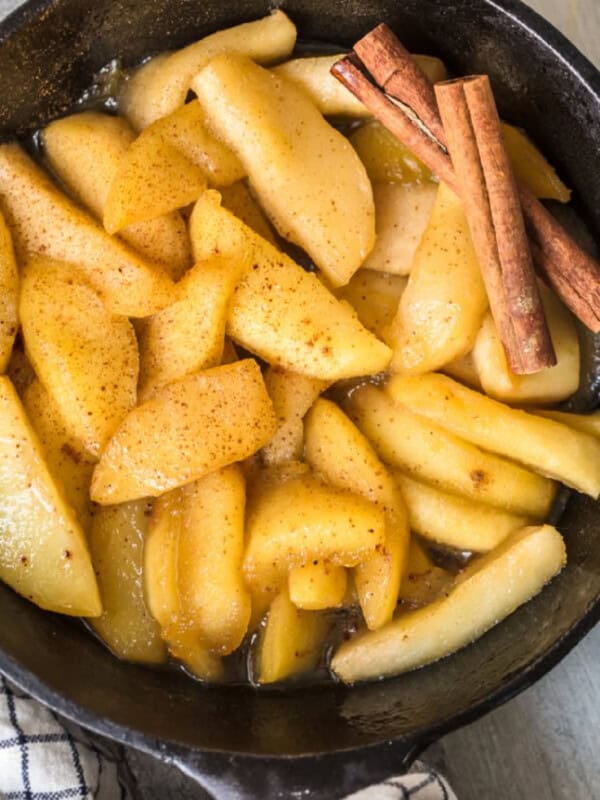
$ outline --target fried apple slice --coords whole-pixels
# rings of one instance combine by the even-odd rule
[[[241,643],[248,629],[251,611],[251,599],[243,578],[245,487],[243,475],[238,465],[232,465],[212,473],[180,490],[182,501],[181,510],[182,520],[177,559],[177,580],[181,607],[185,617],[192,620],[204,645],[212,651],[223,655],[233,652]]]
[[[407,374],[420,374],[436,369],[466,354],[473,346],[488,304],[487,296],[462,202],[445,184],[440,184],[429,222],[415,254],[408,285],[402,296],[396,317],[391,326],[388,340],[393,347],[392,371]]]
[[[0,511],[3,522],[0,538],[0,578],[17,592],[44,609],[74,616],[99,616],[102,612],[101,600],[84,533],[45,464],[42,448],[34,433],[12,384],[6,376],[0,376]]]
[[[577,331],[573,317],[553,293],[543,283],[538,282],[541,297],[557,360],[556,365],[529,375],[516,375],[510,370],[504,349],[491,314],[486,315],[472,351],[473,362],[482,387],[486,394],[509,403],[530,404],[554,404],[566,399],[576,392],[580,381],[580,349]]]
[[[96,459],[88,453],[82,443],[72,431],[62,416],[59,408],[48,391],[43,386],[39,380],[35,379],[24,392],[23,403],[30,422],[40,440],[48,468],[55,481],[64,491],[66,500],[75,511],[78,519],[85,531],[89,530],[92,517],[89,495],[90,482]]]
[[[0,212],[0,373],[5,371],[10,359],[16,334],[18,329],[18,307],[19,277],[13,249],[11,234]]]
[[[222,187],[220,191],[223,207],[232,213],[260,236],[272,244],[276,245],[274,233],[262,210],[243,181],[238,181],[228,186]]]
[[[173,300],[173,283],[160,267],[136,254],[120,241],[112,238],[90,217],[63,195],[46,174],[15,144],[0,145],[0,187],[6,219],[12,234],[18,260],[22,263],[37,255],[76,264],[113,313],[136,317],[142,317],[157,312]]]
[[[393,182],[404,183],[411,183],[421,181],[428,181],[431,177],[431,172],[420,160],[385,127],[377,119],[365,123],[355,130],[350,136],[350,141],[358,154],[367,171],[369,177],[373,184]]]
[[[97,456],[124,417],[135,406],[139,363],[136,337],[131,323],[125,318],[116,316],[108,310],[96,292],[82,280],[82,276],[69,264],[38,258],[29,262],[24,266],[19,310],[27,354],[45,388],[50,392],[69,428],[91,455]]]
[[[407,506],[411,529],[425,538],[430,539],[441,545],[458,550],[478,552],[487,552],[500,544],[510,533],[534,520],[461,497],[444,492],[408,477],[396,471],[394,477],[400,487]]]
[[[548,513],[556,492],[553,482],[497,456],[485,452],[402,406],[393,403],[383,391],[372,386],[364,386],[355,390],[345,406],[350,416],[371,442],[383,461],[402,470],[412,477],[447,492],[460,495],[533,519],[543,519]]]
[[[122,159],[111,183],[103,211],[103,224],[108,233],[113,234],[128,226],[151,220],[189,205],[201,195],[207,184],[204,171],[196,165],[151,126],[139,135],[129,148]]]
[[[205,110],[211,128],[238,156],[261,203],[279,233],[305,250],[333,286],[345,285],[373,248],[375,237],[372,189],[363,165],[346,138],[327,123],[305,94],[294,85],[255,64],[246,57],[230,53],[215,58],[193,79],[192,86]]]
[[[331,669],[343,682],[349,683],[399,674],[428,664],[455,652],[478,638],[538,593],[563,567],[566,561],[566,550],[561,536],[554,527],[547,525],[518,530],[494,551],[472,562],[457,579],[449,594],[420,609],[405,613],[379,631],[362,633],[341,645],[332,659]]]
[[[169,384],[156,392],[153,398],[134,409],[124,420],[106,446],[92,478],[91,498],[102,505],[147,496],[157,496],[198,479],[213,471],[251,455],[267,442],[275,430],[275,416],[257,363],[250,358],[194,374]]]
[[[305,418],[305,456],[308,463],[332,485],[361,495],[373,502],[385,512],[385,542],[379,549],[354,570],[354,581],[365,620],[370,629],[377,629],[391,619],[396,607],[399,589],[406,567],[409,543],[408,517],[402,497],[392,477],[378,458],[369,442],[344,413],[331,401],[319,398]]]
[[[385,389],[395,403],[400,403],[467,441],[523,464],[543,475],[560,481],[570,487],[594,497],[600,495],[600,442],[591,436],[572,429],[561,423],[510,407],[459,384],[444,375],[409,377],[394,376]]]
[[[355,566],[374,554],[377,547],[384,543],[385,523],[382,510],[361,496],[329,486],[310,473],[279,482],[266,482],[250,499],[247,521],[247,545],[244,560],[244,573],[249,586],[264,589],[282,586],[289,569],[318,560],[326,560],[336,566]]]
[[[211,134],[207,126],[206,115],[198,100],[193,100],[166,117],[159,119],[143,132],[143,136],[159,136],[164,141],[175,148],[195,166],[201,169],[210,185],[217,187],[228,187],[245,176],[244,168],[234,152],[222,141]]]
[[[170,382],[200,370],[216,366],[221,363],[224,345],[227,314],[236,283],[249,265],[241,260],[233,260],[226,256],[215,256],[197,264],[189,270],[177,286],[177,301],[145,321],[139,335],[140,357],[140,402],[149,399],[155,391]]]
[[[581,414],[545,409],[536,409],[535,413],[540,416],[546,417],[562,423],[574,429],[598,438],[600,438],[600,412],[585,414]]]
[[[144,591],[149,610],[160,627],[161,637],[167,644],[169,652],[183,664],[194,676],[204,680],[216,680],[222,677],[223,671],[221,660],[210,652],[200,640],[194,621],[185,615],[181,604],[177,580],[177,563],[182,524],[180,489],[161,496],[154,502],[143,549],[143,575]]]
[[[324,561],[316,560],[303,566],[291,568],[288,579],[288,588],[291,601],[298,608],[306,610],[320,610],[341,607],[345,599],[347,587],[347,571],[342,567],[332,565]]]
[[[273,365],[316,378],[332,381],[382,371],[389,362],[392,352],[361,325],[351,309],[343,306],[314,275],[307,272],[221,206],[219,193],[208,190],[195,205],[190,222],[190,230],[195,260],[204,260],[217,253],[241,260],[249,258],[252,266],[237,287],[229,312],[227,330],[229,336]]]
[[[158,625],[149,612],[144,599],[142,580],[143,544],[148,524],[148,503],[143,499],[134,502],[98,509],[94,516],[90,536],[90,544],[94,565],[99,582],[104,608],[102,615],[90,621],[93,628],[116,656],[124,660],[144,663],[157,664],[166,661],[166,651]]]
[[[50,167],[79,202],[86,206],[97,219],[102,220],[105,205],[112,182],[124,157],[135,138],[135,133],[123,118],[91,111],[66,116],[49,124],[42,132],[42,141],[45,157]],[[189,239],[184,221],[177,212],[123,228],[120,233],[121,237],[143,256],[159,263],[173,279],[178,279],[190,264],[191,258]]]
[[[376,243],[363,265],[365,269],[400,275],[408,275],[411,271],[421,241],[429,225],[439,187],[429,181],[406,183],[374,183],[373,188],[376,225]]]
[[[559,177],[554,169],[541,152],[526,135],[520,129],[502,122],[503,139],[516,176],[539,198],[556,200],[563,203],[569,203],[571,192]]]
[[[239,52],[261,63],[276,62],[289,55],[295,45],[296,37],[296,27],[282,10],[276,10],[264,18],[218,31],[174,53],[158,56],[142,66],[127,83],[120,101],[120,108],[136,130],[141,130],[157,120],[175,111],[184,104],[192,79],[209,61],[220,53]]]
[[[301,459],[304,442],[303,418],[316,399],[329,386],[328,382],[275,367],[269,367],[264,374],[265,384],[277,416],[277,431],[261,452],[263,460],[267,464],[274,464]]]
[[[258,682],[264,684],[283,680],[313,670],[319,661],[331,623],[326,617],[318,612],[301,610],[291,602],[287,589],[283,589],[272,602],[265,627],[259,639],[256,659],[258,666]]]
[[[347,285],[336,291],[336,296],[340,299],[346,300],[355,310],[361,323],[371,332],[384,341],[388,335],[390,326],[397,312],[400,299],[407,285],[407,279],[400,275],[396,275],[379,272],[368,269],[360,269],[353,276]]]

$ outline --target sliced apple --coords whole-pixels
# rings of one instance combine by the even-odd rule
[[[52,122],[42,132],[43,153],[50,167],[70,191],[96,218],[101,220],[111,184],[125,155],[135,138],[135,133],[124,118],[96,112],[88,111],[68,116]],[[159,263],[173,279],[178,279],[190,264],[191,258],[189,239],[184,221],[178,213],[173,213],[121,229],[121,237],[143,256]]]
[[[546,525],[516,531],[500,547],[470,564],[458,578],[447,595],[422,608],[402,614],[395,620],[378,631],[365,632],[342,644],[332,658],[331,669],[343,682],[349,683],[395,675],[423,666],[451,654],[477,639],[538,593],[563,567],[566,561],[566,550],[561,536],[554,527]]]
[[[70,429],[92,455],[97,456],[124,417],[135,406],[139,363],[137,343],[134,330],[128,319],[111,314],[94,290],[82,279],[82,275],[69,264],[38,258],[29,262],[24,266],[19,310],[27,354],[40,380],[53,397]]]
[[[118,657],[128,661],[156,664],[166,661],[166,649],[160,635],[159,626],[149,612],[144,599],[142,580],[143,545],[148,523],[149,505],[144,499],[134,502],[98,509],[94,516],[90,537],[90,546],[103,600],[104,610],[101,616],[91,621],[92,627]]]
[[[19,277],[13,249],[11,234],[0,212],[0,373],[6,369],[12,352],[14,340],[18,329],[18,305]]]
[[[267,63],[280,61],[291,53],[296,41],[296,28],[285,13],[278,9],[261,19],[218,31],[174,53],[161,55],[143,65],[127,83],[120,101],[120,107],[135,129],[140,130],[157,120],[175,111],[184,104],[193,77],[217,54],[227,52],[239,52],[259,62]]]
[[[215,470],[250,456],[268,441],[275,429],[275,416],[257,363],[252,358],[191,375],[169,384],[156,392],[152,399],[135,408],[124,420],[108,443],[94,472],[91,489],[91,498],[104,505],[147,496],[158,496],[170,490],[191,482]]]
[[[323,380],[333,380],[378,372],[386,368],[392,351],[361,325],[352,310],[339,302],[314,275],[310,274],[222,207],[219,194],[208,190],[195,205],[190,222],[190,230],[194,255],[197,260],[206,259],[217,253],[241,260],[249,258],[252,266],[237,287],[229,312],[227,330],[232,339],[276,366]]]
[[[95,576],[84,533],[45,464],[43,451],[11,382],[6,376],[0,376],[0,512],[3,522],[0,538],[0,578],[16,591],[42,608],[69,615],[97,617],[103,612]]]
[[[327,122],[304,93],[293,84],[255,64],[246,57],[230,53],[215,58],[193,79],[192,86],[205,110],[210,127],[238,156],[263,207],[281,235],[303,248],[334,286],[344,285],[363,262],[373,246],[375,237],[372,189],[363,165],[347,139]]]
[[[113,313],[136,317],[142,317],[156,312],[170,303],[173,298],[173,283],[160,267],[138,255],[117,239],[111,238],[94,220],[72,203],[17,144],[0,144],[0,193],[3,199],[3,208],[13,239],[18,260],[24,262],[37,255],[76,264],[91,284],[101,295]]]

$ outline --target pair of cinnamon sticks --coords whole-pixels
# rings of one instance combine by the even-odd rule
[[[415,61],[386,25],[380,25],[355,44],[353,53],[337,62],[331,71],[386,127],[462,198],[489,297],[490,307],[512,371],[516,374],[530,374],[554,365],[556,359],[536,281],[533,260],[568,307],[591,331],[600,332],[600,266],[582,250],[530,191],[516,181],[503,141],[499,118],[488,76],[474,76],[432,85]]]

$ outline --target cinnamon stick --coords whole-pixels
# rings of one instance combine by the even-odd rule
[[[489,297],[490,307],[512,371],[516,374],[532,374],[557,363],[537,284],[526,234],[517,187],[510,162],[503,143],[501,128],[490,84],[486,75],[467,78],[436,85],[435,92],[450,154],[462,193],[466,213]]]
[[[368,107],[370,111],[422,160],[431,170],[460,194],[449,159],[441,158],[432,146],[436,142],[425,134],[416,136],[407,127],[420,128],[389,98],[393,92],[393,97],[412,109],[422,124],[440,131],[441,121],[430,82],[410,54],[401,46],[393,49],[394,57],[398,59],[398,68],[393,71],[393,90],[388,75],[388,104],[380,101],[386,97],[374,84],[361,72],[361,61],[344,59],[333,66],[332,73]],[[593,332],[600,333],[600,265],[580,247],[531,192],[519,183],[519,191],[528,232],[532,241],[532,252],[536,263],[568,308]],[[396,38],[388,28],[384,36],[377,35],[375,46],[381,59],[381,49],[390,51]],[[360,52],[383,78],[384,71],[375,66],[368,52],[372,32],[361,39]],[[437,150],[445,156],[446,138],[442,127],[441,133],[435,136],[439,143]],[[355,80],[349,75],[350,65],[364,80]],[[415,70],[420,76],[416,84],[414,80]],[[423,90],[423,81],[430,87],[427,91]],[[384,69],[389,74],[389,65]],[[406,67],[407,62],[413,66]]]
[[[526,186],[520,184],[520,198],[531,241],[531,248],[535,263],[557,294],[578,318],[591,330],[596,333],[600,332],[600,265],[570,237],[558,221]]]
[[[336,62],[331,69],[332,74],[352,92],[378,120],[412,151],[442,180],[455,189],[455,178],[450,158],[430,136],[410,119],[393,101],[374,84],[364,72],[362,66],[355,55],[351,54]]]
[[[401,43],[386,24],[382,23],[355,44],[353,50],[370,74],[385,93],[398,99],[412,110],[438,141],[442,142],[444,138],[444,131],[438,112],[433,87],[429,79],[409,52]]]

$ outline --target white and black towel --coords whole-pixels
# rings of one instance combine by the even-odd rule
[[[108,743],[103,747],[95,737],[93,742],[80,730],[11,685],[0,676],[0,800],[132,800],[137,795],[123,750]],[[345,800],[457,800],[443,777],[417,762],[409,774],[392,778],[348,796]]]

